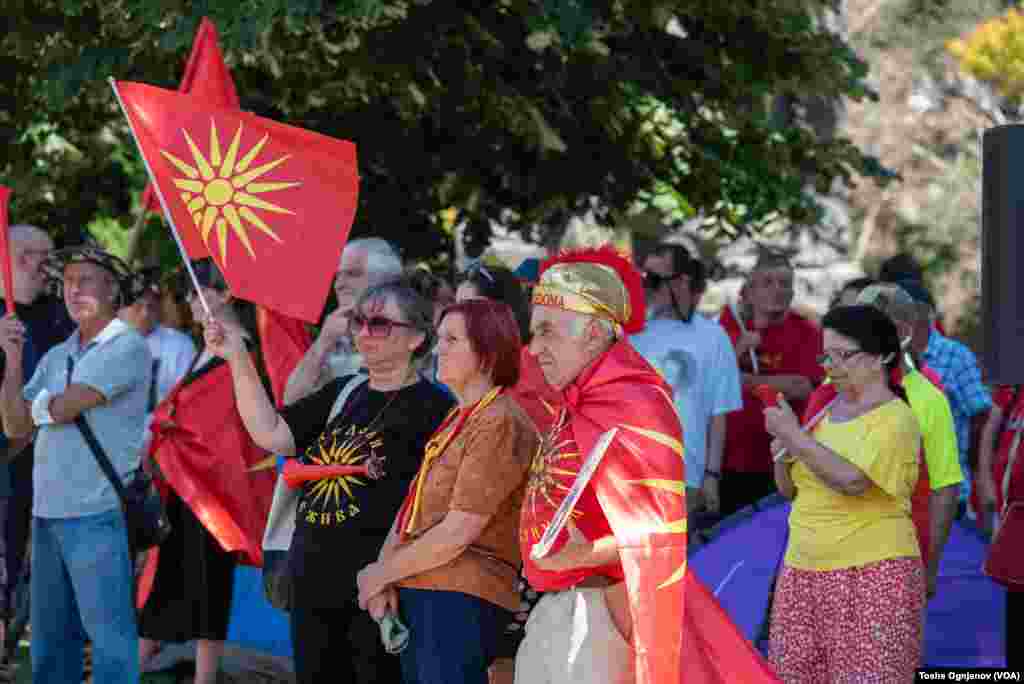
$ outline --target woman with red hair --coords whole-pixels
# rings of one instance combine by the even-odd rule
[[[418,684],[441,684],[458,681],[468,684],[486,684],[488,668],[496,656],[502,632],[520,603],[516,585],[520,561],[518,534],[519,516],[530,462],[539,440],[535,426],[508,392],[519,380],[521,338],[509,305],[484,299],[468,299],[447,308],[441,316],[438,332],[438,378],[455,394],[458,404],[427,443],[423,463],[377,561],[359,573],[360,606],[372,608],[371,599],[397,586],[400,616],[409,629],[409,641],[401,656],[405,681]]]

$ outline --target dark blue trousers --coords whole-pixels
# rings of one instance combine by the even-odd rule
[[[487,670],[494,659],[505,627],[511,619],[510,612],[485,600],[458,592],[400,588],[399,595],[400,614],[410,633],[410,643],[401,656],[404,684],[488,684]]]

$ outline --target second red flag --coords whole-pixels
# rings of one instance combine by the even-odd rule
[[[200,99],[139,83],[117,82],[115,86],[148,169],[190,259],[212,255],[236,296],[311,323],[319,318],[355,214],[358,195],[358,179],[355,144],[232,109],[207,104]]]

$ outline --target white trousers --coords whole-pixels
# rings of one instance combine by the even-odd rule
[[[634,684],[634,654],[632,646],[624,639],[613,621],[605,600],[604,591],[598,588],[579,588],[561,592],[545,594],[531,612],[525,628],[525,636],[517,654],[515,668],[515,684]]]

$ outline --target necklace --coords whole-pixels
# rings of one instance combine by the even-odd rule
[[[424,460],[410,489],[410,499],[408,496],[399,514],[399,531],[403,538],[411,532],[421,505],[423,486],[431,466],[444,452],[451,443],[461,432],[471,418],[488,406],[499,396],[503,389],[499,386],[492,389],[473,406],[463,409],[457,407],[451,411],[426,444],[424,454]],[[448,429],[454,421],[454,428]]]
[[[391,391],[385,404],[371,421],[367,425],[364,429],[366,433],[372,432],[375,427],[386,411],[392,404],[403,389],[410,385],[410,378],[415,375],[415,368],[410,368],[399,387]],[[367,392],[371,389],[367,382]]]
[[[394,402],[403,389],[410,385],[409,381],[416,373],[415,368],[410,368],[401,385],[390,392],[386,402],[369,423],[359,431],[351,446],[353,450],[360,449],[371,440],[380,421],[387,410]],[[368,463],[377,475],[374,479],[378,479],[384,475],[383,468],[384,458],[380,456]],[[350,399],[334,422],[346,419],[357,402]],[[361,389],[368,394],[371,389],[367,383]]]

